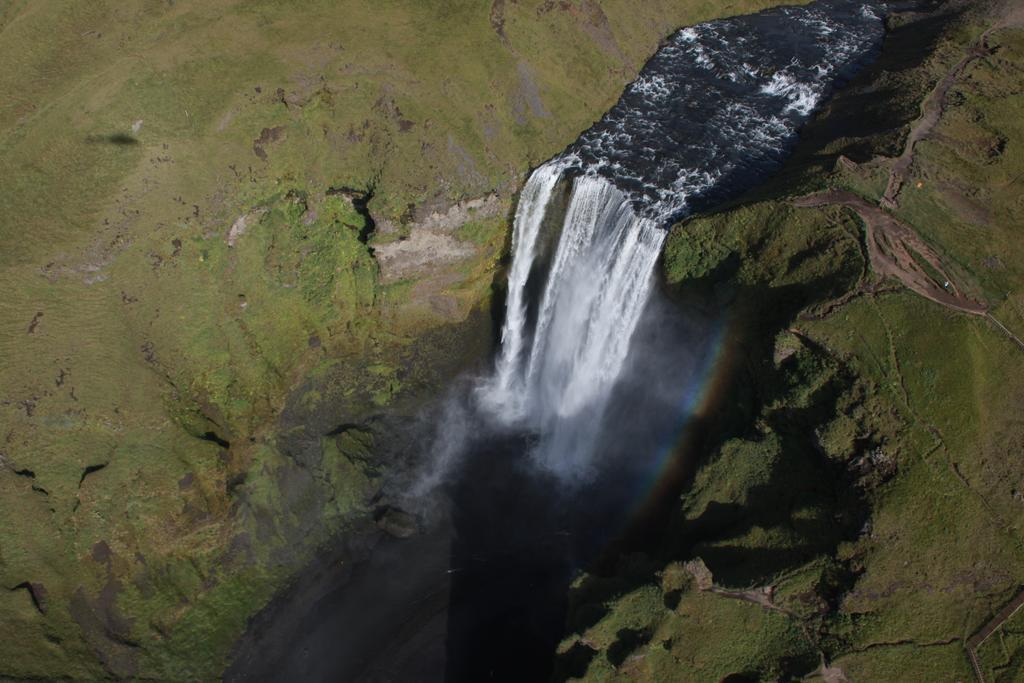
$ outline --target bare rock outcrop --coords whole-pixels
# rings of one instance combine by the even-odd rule
[[[432,274],[439,268],[470,258],[477,252],[474,244],[459,239],[456,234],[459,228],[472,221],[488,219],[502,214],[507,209],[507,202],[496,194],[485,196],[448,205],[438,201],[426,203],[413,212],[411,222],[403,226],[384,220],[376,221],[378,232],[386,236],[407,229],[408,237],[389,242],[374,244],[375,255],[380,266],[382,281],[388,283],[408,278],[418,277]]]

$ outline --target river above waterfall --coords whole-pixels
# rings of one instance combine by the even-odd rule
[[[757,14],[708,22],[678,31],[665,42],[614,106],[599,122],[581,135],[562,158],[577,159],[579,171],[603,176],[628,195],[635,211],[665,224],[673,218],[704,209],[752,186],[783,161],[799,129],[828,94],[874,56],[884,32],[884,3],[841,0],[820,0],[807,6],[774,8]]]

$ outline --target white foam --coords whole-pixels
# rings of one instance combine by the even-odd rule
[[[760,88],[760,92],[773,96],[786,98],[789,103],[786,107],[786,111],[794,111],[804,116],[808,115],[818,103],[820,88],[813,84],[799,81],[787,71],[781,70],[772,75],[771,80]]]
[[[650,74],[639,77],[631,87],[631,91],[642,96],[653,105],[667,98],[671,93],[671,89],[664,77],[656,74]]]
[[[713,61],[710,57],[708,51],[703,48],[698,43],[694,43],[692,50],[696,64],[706,69],[713,69],[715,65]]]
[[[527,278],[535,260],[537,238],[544,211],[537,203],[549,195],[565,165],[556,163],[539,168],[530,179],[517,215],[503,344],[494,377],[480,389],[481,403],[499,422],[536,431],[541,437],[536,456],[547,469],[579,472],[589,454],[588,444],[596,437],[601,415],[627,356],[628,348],[649,293],[654,270],[666,233],[654,220],[637,216],[631,208],[629,198],[603,177],[589,172],[576,178],[559,239],[539,304],[533,335],[526,328]]]
[[[689,27],[682,30],[677,34],[679,40],[685,42],[694,42],[698,39],[698,34],[697,29],[693,27]]]
[[[513,225],[512,250],[514,257],[509,274],[509,286],[505,320],[502,331],[502,352],[499,356],[493,378],[481,393],[482,400],[492,411],[504,414],[513,420],[519,420],[524,411],[521,373],[518,366],[520,356],[526,344],[526,283],[536,257],[537,243],[553,190],[565,167],[572,160],[562,158],[543,165],[532,173],[520,195],[518,208]]]

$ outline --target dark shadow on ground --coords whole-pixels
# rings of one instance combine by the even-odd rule
[[[123,133],[111,133],[113,134],[95,135],[89,135],[85,140],[90,143],[98,143],[111,144],[119,146],[133,146],[139,144],[139,140],[131,135]]]
[[[224,681],[422,681],[439,680],[436,672],[444,670],[445,611],[448,597],[448,539],[443,526],[410,539],[372,536],[365,542],[377,544],[363,561],[351,556],[321,557],[284,596],[273,620],[263,623],[262,630],[282,638],[262,638],[260,631],[249,635],[259,646],[243,649],[225,674]]]
[[[796,566],[819,555],[833,553],[838,544],[855,536],[866,518],[866,505],[841,464],[832,462],[815,446],[813,427],[834,414],[841,383],[823,388],[806,408],[773,412],[768,424],[780,441],[782,454],[767,483],[746,490],[743,504],[712,504],[697,519],[688,520],[681,514],[680,495],[689,488],[697,468],[731,439],[756,439],[758,421],[765,419],[764,407],[775,403],[788,388],[789,376],[773,360],[776,335],[789,327],[798,313],[812,303],[830,300],[852,286],[859,274],[857,264],[799,284],[779,286],[736,286],[738,262],[726,261],[717,271],[671,292],[677,307],[712,310],[718,305],[730,311],[730,323],[717,366],[718,390],[699,418],[688,422],[685,436],[678,442],[672,459],[665,465],[661,490],[642,518],[637,519],[583,581],[572,589],[566,632],[581,633],[607,615],[610,601],[643,585],[657,583],[656,573],[668,562],[702,556],[720,585],[745,588],[785,568]],[[754,527],[784,527],[793,539],[789,547],[743,547],[730,542]],[[572,650],[557,659],[553,680],[566,680],[583,665],[586,653]],[[791,513],[796,508],[816,509],[817,513],[794,522]]]

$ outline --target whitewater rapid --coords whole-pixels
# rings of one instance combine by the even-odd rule
[[[687,214],[751,187],[780,164],[802,125],[832,89],[870,56],[883,37],[882,4],[823,0],[807,6],[780,8],[748,16],[710,22],[679,31],[660,49],[614,107],[565,152],[533,171],[520,196],[514,223],[502,346],[492,376],[478,389],[479,404],[496,423],[536,434],[535,458],[545,469],[578,477],[593,457],[613,388],[620,379],[634,333],[653,289],[653,273],[670,225]]]

